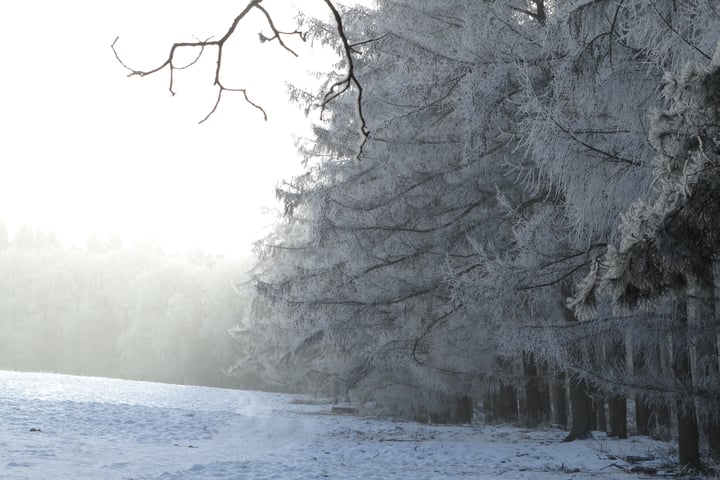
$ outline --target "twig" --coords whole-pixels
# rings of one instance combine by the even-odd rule
[[[284,42],[283,36],[299,36],[302,41],[306,41],[307,34],[298,30],[291,32],[280,31],[275,25],[271,15],[261,4],[264,0],[250,0],[246,6],[234,19],[230,26],[221,38],[214,40],[210,37],[205,40],[196,39],[191,42],[173,42],[167,57],[160,65],[148,70],[141,70],[130,67],[120,56],[116,48],[120,37],[116,37],[111,46],[116,59],[128,72],[128,77],[136,76],[143,77],[157,73],[167,68],[169,69],[169,91],[174,97],[174,74],[176,70],[184,70],[196,64],[210,46],[216,48],[215,73],[213,84],[218,88],[217,98],[209,112],[199,123],[203,123],[209,119],[217,109],[225,91],[242,93],[246,102],[262,113],[264,120],[268,119],[267,112],[258,104],[249,99],[247,90],[243,88],[232,88],[225,86],[221,80],[221,70],[225,43],[235,32],[240,22],[255,8],[262,13],[273,35],[269,37],[259,32],[260,42],[276,40],[281,47],[296,57],[299,55]],[[381,38],[350,44],[346,35],[341,15],[331,0],[322,0],[332,13],[348,67],[344,77],[331,85],[328,92],[324,95],[321,105],[321,112],[332,101],[353,87],[357,90],[357,114],[359,118],[362,141],[357,157],[362,155],[364,146],[370,133],[365,119],[362,104],[363,89],[355,74],[353,59],[352,55],[355,47]],[[189,48],[199,49],[196,58],[181,67],[174,64],[176,51]]]
[[[353,85],[357,91],[356,109],[360,124],[359,132],[362,138],[356,158],[358,159],[362,156],[364,147],[369,137],[370,133],[363,111],[362,105],[363,87],[355,75],[354,64],[352,53],[353,45],[349,42],[345,32],[341,16],[331,0],[323,0],[331,11],[335,20],[338,35],[340,39],[347,64],[347,70],[343,78],[331,85],[321,104],[321,114],[329,103],[343,94]]]
[[[143,77],[159,72],[167,67],[170,72],[169,89],[172,96],[176,93],[173,88],[174,70],[182,70],[196,64],[205,51],[207,47],[217,47],[215,75],[213,84],[219,88],[217,99],[211,110],[199,123],[203,123],[216,111],[222,97],[223,91],[238,91],[243,93],[247,102],[262,112],[267,121],[267,114],[263,108],[249,100],[245,89],[233,89],[225,87],[221,81],[220,74],[222,63],[223,49],[226,42],[235,32],[239,23],[255,7],[263,12],[267,13],[259,4],[264,0],[252,0],[235,18],[225,34],[219,40],[212,40],[212,36],[206,40],[197,39],[193,42],[177,42],[173,44],[165,61],[155,68],[148,70],[140,70],[132,68],[121,59],[116,49],[119,36],[114,40],[111,47],[116,58],[121,65],[129,71],[128,77],[136,76]],[[177,68],[173,63],[177,50],[182,48],[199,48],[200,52],[194,60],[188,64]],[[277,31],[271,23],[271,29],[278,35]]]

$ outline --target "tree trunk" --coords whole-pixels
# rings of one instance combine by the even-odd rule
[[[494,396],[495,394],[491,391],[486,391],[483,395],[483,401],[482,406],[486,422],[491,422],[495,420],[494,415]]]
[[[712,458],[716,460],[720,459],[720,425],[718,425],[718,421],[714,420],[712,423],[707,426],[704,430]]]
[[[678,438],[679,460],[681,465],[694,470],[699,470],[701,466],[699,447],[699,431],[696,414],[695,403],[692,399],[684,401],[680,398],[677,403]],[[673,365],[676,379],[692,388],[691,343],[688,338],[687,327],[688,321],[687,316],[688,310],[686,301],[678,302],[677,311],[678,322],[681,327],[681,332],[678,336],[679,338],[678,345],[674,352],[674,360]]]
[[[456,424],[468,424],[472,422],[473,412],[473,404],[472,400],[469,396],[465,395],[456,398],[451,412],[451,423]]]
[[[706,337],[712,339],[712,344],[709,349],[712,354],[709,368],[716,376],[720,371],[720,319],[717,315],[718,307],[716,304],[720,299],[720,293],[714,279],[720,277],[720,262],[716,255],[713,259],[713,265],[711,269],[712,275],[712,282],[710,294],[711,303],[713,310],[711,320],[711,334]],[[716,411],[714,416],[711,416],[711,423],[706,427],[705,432],[707,438],[711,456],[720,465],[720,412]]]
[[[523,370],[525,378],[525,413],[528,423],[532,425],[536,425],[541,421],[542,413],[540,386],[540,382],[538,376],[538,369],[534,357],[532,353],[524,353],[522,358],[523,362]]]
[[[512,422],[517,420],[517,393],[515,388],[510,385],[501,385],[498,390],[493,396],[493,410],[492,417],[496,420]]]
[[[615,393],[608,398],[608,411],[609,423],[608,436],[623,439],[627,439],[627,403],[624,395]],[[626,361],[625,342],[621,339],[613,339],[609,343],[606,349],[606,365],[611,371],[617,371],[621,373],[626,367]]]
[[[705,307],[702,311],[703,317],[699,323],[702,325],[701,331],[694,340],[696,365],[693,369],[693,380],[695,385],[704,380],[718,376],[718,360],[717,331],[714,318],[716,309],[707,306],[708,304],[712,305],[712,300],[706,298],[704,302]],[[702,431],[705,435],[711,456],[715,459],[720,459],[720,420],[718,412],[713,415],[709,413],[703,417]],[[712,295],[712,290],[703,292],[706,296]],[[708,388],[706,384],[697,387],[701,389]],[[707,410],[715,407],[702,405]]]
[[[705,268],[695,276],[688,276],[687,287],[687,325],[691,328],[688,339],[689,347],[689,357],[692,373],[692,382],[694,387],[702,390],[709,389],[705,381],[718,375],[717,319],[716,321],[714,274],[711,262]],[[704,415],[702,429],[707,439],[711,454],[715,458],[720,457],[720,422],[716,415]]]
[[[423,405],[419,405],[415,410],[415,419],[418,423],[427,424],[429,421],[429,412],[427,408]]]
[[[624,396],[614,395],[608,399],[609,421],[610,425],[609,426],[608,436],[623,439],[627,439],[627,404]]]
[[[591,384],[586,384],[586,390],[588,397],[588,415],[589,427],[590,431],[598,431],[598,415],[597,408],[596,399],[598,395],[598,391],[597,387]]]
[[[663,440],[668,441],[672,435],[670,435],[672,427],[671,416],[671,410],[669,406],[665,405],[654,408],[653,412],[655,419],[654,424],[656,428],[656,432],[660,434],[655,437]]]
[[[607,432],[608,430],[607,422],[606,418],[605,399],[602,397],[597,397],[595,401],[596,421],[598,431],[603,431]]]
[[[638,435],[649,435],[651,430],[651,409],[647,402],[639,395],[635,395],[635,410],[636,430]],[[633,364],[633,373],[640,374],[644,374],[646,367],[646,353],[639,349],[639,351],[632,352]],[[656,368],[660,368],[661,363],[658,355]]]
[[[718,461],[720,464],[720,412],[716,411],[714,416],[711,416],[711,423],[706,427],[705,432],[710,450],[710,453],[714,460]],[[717,341],[718,335],[717,332],[714,336],[716,340],[714,347],[716,362],[720,362],[720,343]]]
[[[651,434],[654,438],[666,441],[671,440],[674,435],[672,434],[673,428],[673,411],[674,405],[667,403],[662,403],[653,407],[651,417]],[[656,351],[659,359],[656,363],[664,374],[670,376],[674,375],[674,371],[672,345],[672,341],[668,338],[666,342],[660,342],[657,346]]]
[[[596,420],[592,411],[592,400],[588,394],[588,385],[586,381],[575,378],[569,378],[569,393],[572,423],[570,431],[564,440],[566,442],[587,438],[590,434],[591,428],[591,424]],[[570,323],[575,323],[578,321],[573,311],[566,307],[563,312],[566,321]],[[563,294],[563,298],[567,298],[571,293],[565,284],[561,289]],[[571,356],[581,357],[583,352],[579,349],[570,352]]]
[[[694,470],[701,470],[701,465],[699,447],[699,429],[696,419],[694,406],[689,409],[684,409],[682,403],[679,401],[677,414],[678,426],[678,437],[679,459],[680,464]]]
[[[561,372],[556,375],[551,384],[551,396],[553,416],[553,422],[565,428],[567,427],[567,416],[566,395],[565,374]]]
[[[430,410],[428,414],[428,418],[430,423],[438,425],[439,424],[445,423],[447,422],[443,422],[439,412],[436,410]]]
[[[568,435],[564,440],[566,442],[573,441],[577,439],[584,439],[588,437],[590,432],[591,405],[592,401],[587,393],[587,386],[585,381],[572,378],[569,383],[570,387],[570,396],[572,415],[572,423],[571,430]]]
[[[651,407],[639,396],[635,396],[635,402],[636,408],[635,412],[636,422],[637,435],[649,435],[651,430]]]
[[[539,381],[541,405],[541,419],[548,422],[552,421],[553,415],[550,387],[550,383],[547,364],[544,364],[539,370]]]

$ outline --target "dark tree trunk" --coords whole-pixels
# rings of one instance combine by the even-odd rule
[[[720,460],[720,412],[715,412],[715,415],[710,417],[710,419],[704,429],[710,451],[710,453],[714,460]],[[711,360],[710,368],[716,368],[718,367],[717,363],[720,358],[720,352],[718,352],[717,340],[710,350],[714,353],[713,358],[718,360]],[[717,334],[715,329],[713,329],[714,332],[713,339],[717,339]]]
[[[627,439],[627,407],[626,398],[623,396],[613,395],[608,400],[609,422],[609,429],[608,436],[623,439]]]
[[[451,396],[439,396],[429,403],[429,408],[424,405],[417,407],[415,413],[416,420],[421,423],[448,424],[464,424],[471,423],[473,415],[473,401],[468,395],[456,396]],[[492,400],[486,400],[486,406],[492,410]]]
[[[495,420],[507,421],[511,422],[517,420],[517,393],[515,388],[510,385],[501,385],[498,391],[493,396],[493,411],[492,415]]]
[[[591,405],[592,401],[588,395],[586,383],[584,380],[570,379],[569,385],[570,387],[570,398],[572,414],[572,423],[571,430],[568,435],[564,440],[566,442],[573,441],[577,439],[584,439],[588,437],[590,433]]]
[[[552,408],[552,404],[550,388],[550,384],[551,380],[549,380],[547,364],[540,368],[539,379],[541,407],[541,417],[543,421],[551,421],[553,417]]]
[[[717,421],[715,421],[709,425],[705,429],[705,433],[707,438],[711,456],[716,460],[720,459],[720,426]]]
[[[596,419],[597,427],[598,431],[602,431],[607,432],[608,430],[606,417],[605,400],[602,396],[598,398],[597,397],[595,403]]]
[[[428,416],[429,422],[433,424],[440,424],[447,423],[442,421],[442,419],[439,412],[436,410],[430,410]]]
[[[696,271],[694,275],[687,275],[687,314],[686,321],[690,329],[688,336],[689,344],[688,353],[692,374],[693,386],[700,384],[706,379],[718,375],[718,320],[716,315],[715,276],[713,261],[709,261]],[[711,455],[716,458],[720,457],[720,420],[713,415],[703,417],[702,430],[706,436]]]
[[[711,268],[711,279],[710,299],[713,311],[710,320],[712,335],[707,336],[712,342],[710,349],[712,354],[709,368],[717,374],[718,369],[720,369],[720,318],[717,313],[718,309],[717,303],[719,294],[716,279],[720,278],[720,261],[716,255],[713,259],[713,265]],[[716,462],[720,465],[720,412],[715,412],[716,415],[712,417],[712,422],[705,430],[711,455]]]
[[[473,412],[473,404],[472,399],[466,395],[455,398],[454,407],[451,412],[451,423],[458,424],[468,424],[472,422]]]
[[[608,410],[609,424],[608,435],[612,437],[623,439],[627,438],[627,403],[625,395],[613,394],[608,399]],[[626,358],[625,345],[624,340],[620,339],[611,341],[606,350],[606,361],[609,369],[623,371],[626,366]]]
[[[591,430],[591,426],[595,421],[592,405],[592,400],[588,394],[589,390],[587,382],[576,378],[570,378],[568,384],[572,424],[570,431],[563,441],[568,442],[578,439],[586,439],[590,434]],[[562,311],[566,321],[570,323],[577,323],[577,319],[573,311],[567,307]],[[561,287],[561,291],[563,298],[567,298],[571,293],[567,283]],[[574,349],[569,353],[579,361],[583,354],[581,349]]]
[[[565,374],[561,372],[556,375],[551,384],[551,393],[553,416],[553,421],[554,423],[563,427],[567,427],[567,414],[566,397]]]
[[[597,398],[598,391],[595,386],[590,384],[586,384],[586,389],[588,396],[588,402],[589,427],[590,431],[594,431],[598,430],[598,417],[597,406],[595,398]]]
[[[638,435],[649,435],[652,428],[651,423],[651,409],[647,402],[639,395],[635,395],[635,410],[636,430]],[[642,349],[638,348],[631,353],[633,360],[633,371],[635,374],[644,375],[647,367],[646,354]],[[655,364],[655,368],[660,368],[662,363],[658,350],[652,349],[658,353]]]
[[[667,405],[663,405],[655,408],[653,412],[655,419],[654,426],[655,424],[656,429],[659,434],[659,438],[663,440],[667,440],[671,437],[670,433],[672,428],[671,413],[671,409]]]
[[[637,434],[642,435],[649,435],[651,430],[651,411],[650,407],[640,396],[635,397],[636,412],[636,426]]]
[[[538,368],[532,353],[525,353],[523,356],[523,370],[525,378],[525,414],[528,422],[534,425],[538,424],[542,418],[542,405],[540,389],[540,382],[538,376]]]
[[[695,294],[692,300],[693,310],[688,315],[692,314],[694,322],[692,325],[699,329],[699,333],[694,334],[691,351],[695,355],[693,369],[693,380],[696,385],[704,379],[717,377],[720,357],[718,350],[718,321],[716,317],[714,277],[711,267],[705,274],[705,278],[697,281],[695,287]],[[715,459],[720,459],[720,420],[715,414],[705,417],[701,427],[707,441],[711,456]]]
[[[679,402],[677,415],[678,425],[678,437],[679,459],[680,464],[694,470],[701,470],[701,465],[699,447],[699,430],[694,407],[689,409],[684,409],[682,404]]]
[[[678,438],[679,460],[681,465],[698,471],[701,467],[699,447],[699,430],[694,401],[678,400],[677,405]],[[674,372],[677,379],[687,385],[692,386],[692,372],[690,343],[687,337],[687,302],[679,302],[677,308],[678,322],[682,328],[677,348],[674,353]]]
[[[494,421],[494,394],[490,391],[486,391],[483,396],[482,410],[484,411],[485,420],[489,422]]]
[[[416,408],[415,413],[415,419],[418,423],[422,423],[425,424],[429,422],[429,414],[428,409],[423,405],[421,405]]]

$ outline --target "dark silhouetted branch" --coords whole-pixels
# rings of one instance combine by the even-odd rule
[[[267,36],[262,33],[258,34],[261,42],[276,41],[284,49],[296,57],[299,55],[286,44],[282,37],[296,36],[305,42],[307,34],[298,30],[291,32],[280,31],[276,26],[270,13],[261,4],[264,0],[251,0],[235,18],[223,36],[215,41],[211,37],[204,40],[196,39],[191,42],[179,42],[173,43],[166,59],[157,67],[146,70],[141,70],[130,67],[120,56],[116,48],[120,37],[116,37],[111,46],[116,59],[128,72],[129,77],[136,76],[143,77],[157,73],[167,68],[169,72],[169,91],[174,97],[174,75],[176,70],[184,70],[196,64],[209,47],[216,48],[215,71],[213,84],[219,89],[216,100],[209,113],[198,123],[202,123],[209,119],[218,108],[224,92],[241,92],[247,103],[261,112],[266,121],[268,117],[267,112],[259,105],[251,100],[245,88],[231,88],[224,85],[221,79],[221,70],[225,44],[237,29],[240,22],[255,8],[264,16],[273,36]],[[350,44],[345,33],[341,15],[331,0],[322,0],[331,11],[336,25],[338,34],[348,67],[347,71],[342,79],[333,84],[323,98],[321,105],[322,110],[332,101],[344,93],[352,86],[357,90],[357,111],[361,127],[360,132],[363,139],[358,156],[362,153],[362,148],[369,135],[362,108],[362,99],[363,89],[356,77],[352,55],[353,47],[362,43]],[[193,60],[182,66],[175,65],[176,54],[179,49],[199,49]]]
[[[331,85],[321,104],[322,111],[332,101],[340,96],[354,86],[357,91],[357,96],[356,105],[358,118],[360,123],[360,127],[359,131],[362,139],[357,156],[358,159],[362,156],[364,146],[369,136],[370,132],[365,119],[362,106],[363,87],[355,75],[354,63],[352,55],[353,45],[349,42],[345,32],[342,19],[338,10],[330,0],[323,0],[333,14],[339,36],[347,65],[347,70],[344,76],[339,80]]]

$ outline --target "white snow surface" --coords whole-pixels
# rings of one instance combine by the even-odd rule
[[[596,433],[593,440],[560,443],[566,432],[555,430],[538,431],[498,425],[436,426],[351,415],[333,415],[330,404],[302,405],[304,397],[268,393],[37,373],[0,372],[0,479],[317,479],[494,479],[498,478],[547,480],[560,478],[627,479],[642,478],[639,474],[625,472],[633,466],[624,460],[626,455],[654,456],[656,465],[670,460],[669,445],[643,437],[615,441]]]

